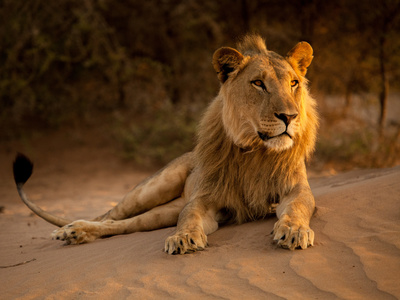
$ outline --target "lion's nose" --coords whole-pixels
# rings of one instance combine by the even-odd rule
[[[275,113],[275,117],[283,121],[287,127],[291,122],[291,121],[297,117],[297,114],[294,114],[290,115],[282,113],[280,114]]]

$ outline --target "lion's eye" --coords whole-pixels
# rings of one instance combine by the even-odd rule
[[[255,81],[251,81],[251,84],[258,88],[263,88],[261,89],[266,90],[266,88],[263,82],[264,81],[258,80],[253,80]]]
[[[296,87],[299,83],[299,81],[297,80],[292,80],[291,83],[291,87]]]

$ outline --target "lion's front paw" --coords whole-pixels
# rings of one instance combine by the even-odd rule
[[[289,248],[287,249],[293,250],[297,248],[305,249],[309,246],[313,246],[314,238],[314,231],[307,225],[296,224],[296,223],[290,221],[286,218],[282,218],[275,223],[273,232],[274,236],[274,241],[277,241],[277,244],[284,248]]]
[[[75,221],[70,224],[60,228],[54,231],[51,235],[52,239],[60,240],[65,241],[67,245],[72,244],[80,244],[90,242],[94,240],[99,237],[95,222],[92,222],[81,220]]]
[[[169,254],[182,254],[189,253],[197,251],[202,250],[207,246],[207,238],[205,234],[201,232],[197,231],[186,233],[178,233],[174,235],[167,238],[165,242],[165,246],[164,251]]]

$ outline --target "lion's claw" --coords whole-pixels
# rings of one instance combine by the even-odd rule
[[[293,250],[297,248],[305,249],[309,246],[313,246],[314,238],[314,231],[307,225],[298,225],[283,219],[275,223],[273,232],[274,236],[274,241],[276,241],[279,246]]]
[[[85,221],[81,220],[82,221],[76,221],[68,225],[62,227],[54,231],[51,235],[52,239],[60,240],[65,241],[66,245],[73,244],[80,244],[89,242],[93,241],[98,237],[94,222]]]
[[[165,242],[165,246],[164,251],[169,254],[183,254],[204,250],[208,246],[206,234],[195,231],[190,233],[186,233],[176,234],[167,238]]]

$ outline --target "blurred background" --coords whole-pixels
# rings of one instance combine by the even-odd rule
[[[299,41],[307,41],[314,47],[314,59],[308,73],[311,91],[317,100],[321,116],[321,125],[316,152],[309,166],[316,171],[336,172],[354,168],[388,167],[400,164],[400,0],[336,0],[330,1],[297,0],[201,0],[116,1],[106,0],[1,0],[0,6],[0,144],[6,152],[14,151],[16,141],[32,148],[32,141],[39,139],[45,144],[59,143],[65,148],[75,145],[85,146],[95,140],[102,140],[101,147],[112,148],[114,155],[140,166],[159,166],[193,148],[197,123],[207,105],[218,93],[219,83],[211,64],[212,53],[221,46],[234,46],[243,34],[250,32],[258,33],[265,37],[269,49],[284,55]]]

